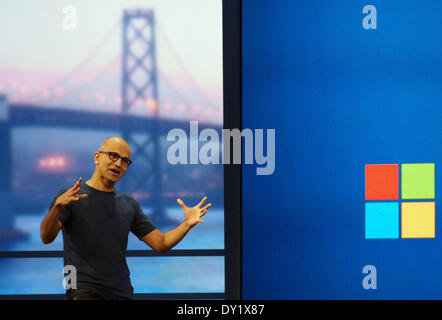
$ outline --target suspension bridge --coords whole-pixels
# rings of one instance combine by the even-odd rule
[[[124,10],[122,18],[75,68],[47,87],[32,90],[17,83],[10,84],[8,93],[0,86],[0,142],[2,146],[3,156],[0,161],[4,173],[0,177],[0,202],[2,206],[0,217],[0,239],[10,239],[21,236],[19,232],[15,232],[13,224],[14,210],[12,202],[13,196],[13,152],[12,131],[17,128],[55,128],[106,131],[119,131],[132,147],[132,160],[140,160],[144,165],[135,171],[129,171],[119,184],[119,190],[136,195],[148,195],[147,197],[139,196],[140,202],[146,202],[152,209],[151,217],[157,224],[168,223],[163,200],[166,193],[170,198],[178,195],[164,188],[164,151],[161,145],[168,131],[174,128],[181,128],[185,130],[189,127],[189,119],[198,120],[200,129],[209,127],[221,132],[222,106],[212,102],[199,86],[162,31],[158,32],[153,10],[137,10]],[[186,76],[186,82],[193,92],[189,94],[176,88],[171,79],[158,67],[157,50],[157,36],[162,36]],[[121,31],[121,52],[99,70],[92,73],[87,69],[119,27]],[[49,159],[45,165],[63,165],[62,161]],[[115,91],[115,84],[120,81],[119,91]]]

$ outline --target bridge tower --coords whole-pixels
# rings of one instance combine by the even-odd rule
[[[162,182],[161,157],[160,137],[158,125],[158,88],[155,31],[155,18],[153,10],[136,9],[123,11],[122,32],[123,41],[122,54],[122,115],[130,115],[132,110],[138,111],[140,107],[147,109],[150,117],[154,120],[151,128],[146,128],[145,132],[134,133],[130,128],[124,128],[122,133],[123,137],[132,147],[132,157],[133,163],[121,182],[125,192],[131,192],[143,190],[147,190],[150,195],[146,202],[152,207],[151,219],[155,223],[160,224],[169,223],[164,210],[162,198]],[[137,166],[137,162],[142,163]]]

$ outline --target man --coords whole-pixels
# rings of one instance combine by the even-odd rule
[[[63,234],[64,256],[64,266],[69,265],[75,267],[77,278],[77,289],[68,289],[66,293],[68,299],[133,299],[133,288],[130,281],[129,270],[126,261],[126,253],[129,230],[141,240],[157,252],[163,253],[169,250],[182,240],[189,230],[197,224],[204,221],[201,217],[206,213],[211,204],[202,207],[207,197],[203,198],[199,204],[192,208],[187,207],[180,198],[176,201],[182,206],[185,219],[179,226],[163,234],[152,223],[144,214],[137,201],[130,196],[115,190],[115,185],[123,176],[131,163],[131,151],[129,145],[124,139],[117,137],[106,138],[98,151],[94,153],[95,169],[91,178],[83,183],[81,176],[76,183],[68,189],[60,190],[51,203],[48,213],[42,222],[40,230],[43,243],[48,244],[54,240],[61,229]]]

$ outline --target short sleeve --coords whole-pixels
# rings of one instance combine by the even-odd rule
[[[137,201],[133,199],[134,203],[135,210],[135,214],[130,230],[134,235],[138,237],[141,241],[143,237],[151,232],[157,228],[146,215],[145,215]]]
[[[63,208],[62,209],[60,214],[60,218],[59,218],[63,226],[64,226],[69,222],[71,214],[71,212],[67,206]],[[61,189],[53,199],[49,207],[49,210],[51,210],[55,203],[57,198],[61,195],[67,191],[67,189]]]

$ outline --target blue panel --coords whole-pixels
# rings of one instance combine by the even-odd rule
[[[224,257],[147,257],[131,257],[127,259],[132,276],[132,284],[136,293],[224,293]]]
[[[4,295],[27,294],[64,294],[65,290],[63,286],[63,258],[2,258],[0,261],[0,294]]]
[[[128,257],[127,261],[131,274],[131,280],[135,293],[179,293],[224,292],[224,257]],[[61,258],[1,258],[0,263],[0,295],[33,294],[64,294],[65,290],[63,286],[63,262]]]
[[[415,299],[431,298],[442,299],[442,244],[441,239],[365,239],[365,222],[364,168],[367,163],[436,163],[436,236],[442,225],[439,211],[441,176],[439,170],[442,158],[441,139],[442,71],[441,0],[418,1],[398,0],[369,2],[360,0],[292,1],[243,0],[243,128],[276,128],[276,167],[273,175],[257,177],[254,165],[243,165],[243,298],[250,299]],[[363,7],[373,3],[377,9],[377,30],[366,30],[362,27]],[[377,269],[378,290],[365,290],[362,285],[364,265],[374,265]]]

